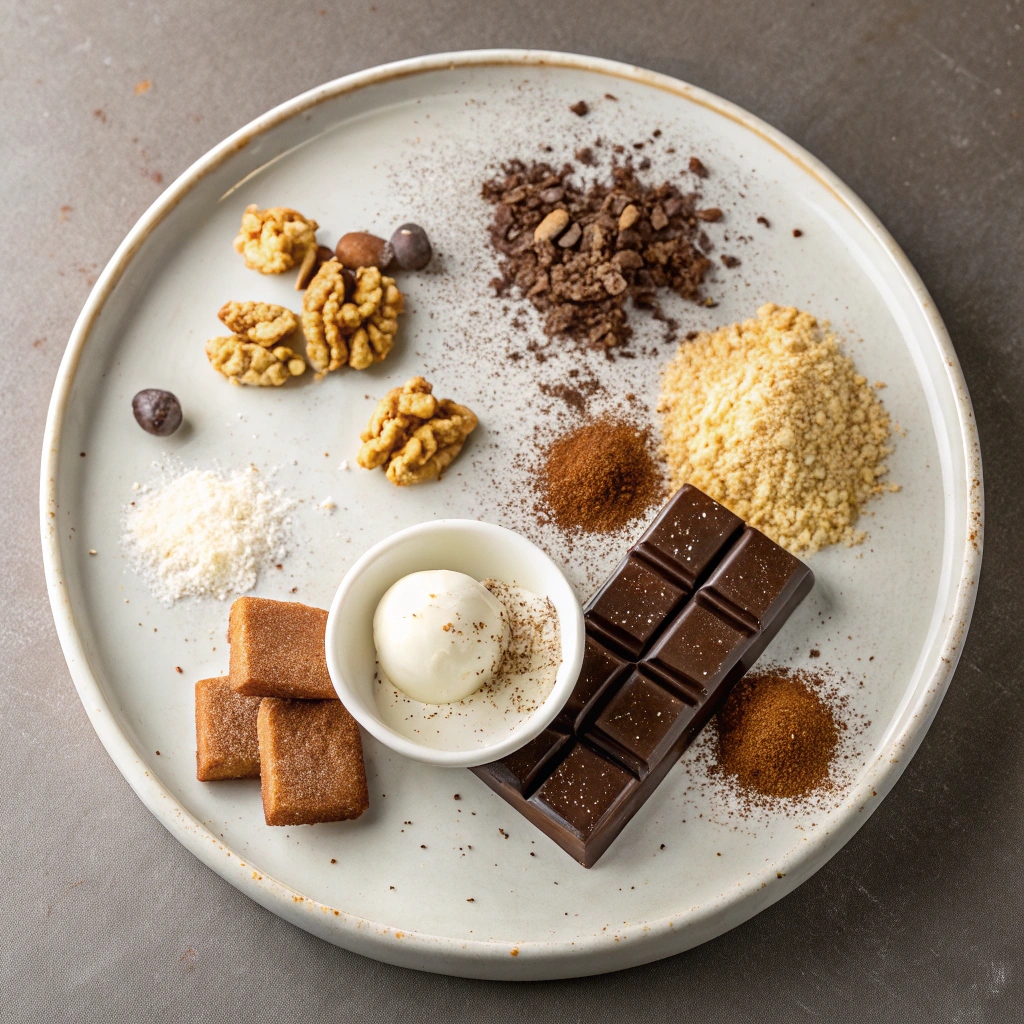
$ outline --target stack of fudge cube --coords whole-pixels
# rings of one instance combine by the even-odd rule
[[[260,778],[265,819],[268,825],[294,825],[354,819],[364,813],[369,802],[359,726],[335,694],[325,662],[326,611],[300,604],[244,596],[234,602],[229,613],[230,675],[200,680],[195,687],[197,778],[205,782],[227,779]]]

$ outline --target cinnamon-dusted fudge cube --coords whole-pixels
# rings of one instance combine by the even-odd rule
[[[260,762],[257,733],[257,718],[261,698],[238,694],[230,685],[227,676],[199,680],[195,685],[195,706],[197,779],[201,781],[260,777]]]
[[[346,820],[359,817],[369,805],[361,739],[357,724],[340,700],[314,701],[264,697],[260,705],[257,728],[261,763],[262,795],[266,824],[271,825],[291,825]]]
[[[327,611],[294,602],[285,602],[253,597],[241,597],[230,608],[228,635],[230,646],[229,679],[236,692],[253,696],[313,699],[337,699],[329,676],[325,656],[325,638]]]

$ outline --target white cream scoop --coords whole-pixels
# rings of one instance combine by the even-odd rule
[[[378,603],[373,620],[373,637],[381,672],[397,689],[414,700],[427,704],[443,704],[461,701],[491,681],[500,666],[510,640],[509,626],[503,605],[485,586],[469,575],[449,570],[431,570],[409,573],[391,586]]]

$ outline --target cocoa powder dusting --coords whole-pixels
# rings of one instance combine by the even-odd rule
[[[748,675],[737,684],[717,714],[718,736],[718,770],[732,777],[741,788],[763,796],[787,799],[798,799],[830,786],[830,771],[839,741],[839,727],[831,709],[815,691],[821,683],[812,676],[792,670],[774,669],[769,672]]]
[[[542,510],[548,513],[556,526],[562,530],[607,533],[621,528],[664,499],[664,485],[662,476],[651,454],[650,431],[622,420],[603,418],[579,427],[553,441],[544,452],[537,476]]]

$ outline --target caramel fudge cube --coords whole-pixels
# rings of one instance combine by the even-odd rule
[[[262,774],[262,795],[266,824],[271,825],[310,824],[356,818],[366,810],[369,803],[361,739],[357,724],[340,700],[315,701],[274,698],[264,698],[260,705],[257,727]]]
[[[229,679],[236,692],[253,696],[313,699],[337,699],[329,676],[325,656],[326,611],[294,602],[285,602],[253,597],[241,597],[230,608],[228,635],[230,646]]]
[[[239,694],[230,686],[227,676],[199,680],[195,686],[195,705],[197,780],[204,781],[244,778],[260,777],[260,761],[257,733],[257,718],[261,698]]]

